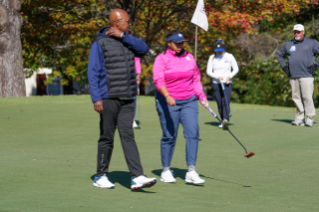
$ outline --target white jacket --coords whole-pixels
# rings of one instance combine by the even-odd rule
[[[206,71],[207,75],[213,78],[212,82],[218,84],[219,84],[218,77],[223,77],[223,82],[226,82],[226,79],[229,75],[230,79],[232,78],[238,73],[239,69],[236,61],[232,54],[226,52],[221,56],[220,57],[217,53],[215,57],[213,56],[215,55],[211,55],[208,60],[207,69]],[[233,69],[233,71],[230,70]],[[231,79],[230,82],[232,82]]]

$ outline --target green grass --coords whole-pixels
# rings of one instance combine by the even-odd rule
[[[130,190],[130,178],[117,132],[115,139],[115,147],[110,167],[109,177],[115,183],[116,189],[102,189],[93,187],[91,177],[95,175],[99,118],[93,107],[89,96],[61,96],[55,97],[0,98],[0,211],[56,212],[83,211],[193,211],[225,211],[229,212],[250,211],[258,212],[291,211],[319,211],[318,180],[319,143],[318,126],[316,122],[313,128],[294,127],[289,124],[294,118],[295,110],[291,108],[251,105],[231,104],[232,116],[230,128],[237,138],[251,151],[256,152],[255,156],[249,159],[244,157],[245,152],[229,133],[217,128],[217,121],[205,108],[200,108],[199,118],[200,132],[200,142],[196,169],[207,182],[204,186],[185,185],[184,180],[187,167],[185,161],[185,142],[181,126],[172,163],[172,167],[177,178],[177,184],[166,184],[159,181],[154,187],[134,192]],[[160,148],[161,131],[153,97],[141,97],[141,130],[135,130],[135,135],[145,173],[149,177],[159,177],[161,171]],[[211,102],[212,109],[217,111],[215,102]]]

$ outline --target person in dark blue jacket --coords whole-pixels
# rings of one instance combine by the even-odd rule
[[[111,13],[109,19],[111,27],[104,27],[100,29],[96,40],[92,43],[87,72],[91,96],[94,105],[94,109],[100,114],[100,138],[98,142],[97,171],[93,185],[97,187],[106,188],[115,188],[114,184],[110,182],[107,176],[114,143],[114,134],[117,125],[124,153],[128,167],[132,176],[131,187],[132,190],[140,188],[149,187],[156,183],[156,178],[146,178],[143,174],[143,169],[141,164],[137,146],[134,139],[134,134],[132,124],[134,117],[134,98],[136,95],[136,77],[134,64],[134,57],[142,57],[147,53],[148,47],[145,42],[129,34],[131,25],[129,15],[123,10],[119,9],[114,9]]]

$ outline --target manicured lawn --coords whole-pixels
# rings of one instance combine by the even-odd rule
[[[217,128],[217,121],[205,108],[200,108],[199,120],[200,130],[200,143],[196,169],[206,181],[204,186],[185,185],[184,179],[187,168],[185,160],[185,142],[181,126],[172,165],[177,180],[176,184],[157,183],[154,187],[134,192],[130,191],[130,178],[117,132],[115,139],[115,147],[111,163],[109,177],[115,184],[115,190],[92,187],[92,178],[95,173],[97,148],[99,117],[94,110],[89,96],[61,96],[56,97],[2,98],[0,104],[0,211],[56,212],[82,211],[86,212],[101,211],[218,211],[232,212],[249,211],[257,212],[292,211],[319,211],[319,171],[318,167],[319,155],[319,126],[316,122],[312,128],[290,126],[290,122],[294,119],[295,109],[290,108],[235,104],[231,104],[232,114],[230,129],[248,150],[257,153],[254,157],[248,159],[244,157],[245,152],[229,133]],[[149,177],[155,177],[159,180],[161,171],[160,148],[161,131],[153,97],[141,97],[141,130],[135,130],[135,135],[145,173]],[[213,110],[217,112],[216,103],[210,101]]]

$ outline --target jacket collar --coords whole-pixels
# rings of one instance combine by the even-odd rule
[[[176,52],[171,50],[168,48],[167,47],[166,53],[167,53],[173,56],[182,57],[186,56],[187,53],[184,49],[180,52],[182,53],[177,54]]]

